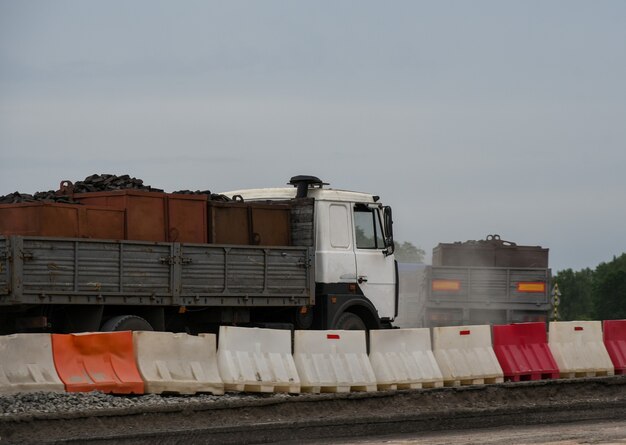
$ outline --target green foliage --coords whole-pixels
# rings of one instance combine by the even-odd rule
[[[593,319],[597,320],[618,319],[626,319],[626,252],[619,257],[614,257],[612,261],[607,263],[601,263],[594,271],[588,268],[580,271],[573,271],[569,269],[561,271],[554,277],[554,282],[558,283],[562,295],[559,311],[562,320],[578,320]]]
[[[561,271],[554,277],[553,281],[557,283],[561,294],[559,312],[561,320],[588,320],[593,318],[593,313],[594,309],[592,296],[593,280],[593,271],[588,268],[579,271],[575,271],[568,269]]]
[[[626,318],[626,254],[622,254],[620,257],[614,258],[610,263],[602,263],[597,267],[594,275],[593,298],[596,319],[622,319]]]
[[[394,240],[395,249],[394,254],[397,261],[401,263],[423,263],[425,255],[425,251],[422,249],[417,247],[411,243],[406,241],[401,243]]]

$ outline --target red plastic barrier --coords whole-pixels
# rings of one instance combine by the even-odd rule
[[[64,384],[67,392],[85,392],[97,390],[108,393],[130,394],[144,394],[144,383],[137,368],[134,355],[132,331],[119,332],[75,334],[52,334],[53,357],[57,372]]]
[[[493,345],[494,351],[503,370],[505,379],[514,381],[527,380],[537,380],[559,377],[559,370],[551,351],[548,346],[547,341],[546,325],[542,322],[534,322],[532,323],[525,323],[493,326]]]
[[[603,322],[603,327],[604,343],[615,368],[615,374],[626,374],[626,320],[607,320]]]

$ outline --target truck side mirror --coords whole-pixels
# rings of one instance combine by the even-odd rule
[[[386,248],[384,252],[387,257],[395,252],[395,247],[393,237],[393,227],[392,210],[390,206],[386,206],[383,208],[384,230],[384,240]]]

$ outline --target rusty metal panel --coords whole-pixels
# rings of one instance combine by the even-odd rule
[[[269,205],[256,205],[252,204],[250,208],[252,224],[252,244],[256,245],[273,246],[287,246],[291,245],[290,215],[290,206],[277,204]]]
[[[223,244],[246,245],[250,244],[251,230],[247,205],[242,203],[231,203],[209,202],[208,215],[209,242],[215,244]]]
[[[495,263],[496,267],[509,267],[548,268],[548,261],[549,249],[538,246],[503,246],[495,249]]]
[[[165,195],[161,193],[141,192],[126,192],[124,197],[126,214],[126,240],[166,241],[166,232]]]
[[[147,192],[127,190],[119,191],[85,193],[73,195],[74,199],[84,204],[106,207],[125,211],[125,239],[130,240],[155,241],[167,241],[166,218],[166,194],[159,192]]]
[[[4,204],[0,205],[0,234],[7,236],[14,235],[31,236],[79,237],[79,212],[81,206],[68,204],[34,202],[32,203]]]
[[[448,243],[441,243],[433,249],[432,262],[433,266],[450,266],[459,267],[463,266],[478,267],[491,267],[495,266],[495,249],[491,246],[472,246],[470,247],[460,243],[446,244]]]
[[[548,261],[549,249],[538,246],[520,246],[512,242],[501,240],[498,235],[491,235],[485,240],[450,243],[441,243],[433,249],[433,266],[498,267],[533,268],[548,268]]]
[[[168,194],[167,202],[168,220],[168,241],[172,242],[191,243],[206,243],[208,234],[207,223],[207,195],[202,195]]]
[[[82,205],[38,202],[33,203],[25,203],[0,205],[0,234],[7,236],[11,235],[73,238],[78,237],[89,238],[124,239],[124,211],[120,210]]]
[[[283,203],[269,204],[230,202],[209,202],[208,214],[209,224],[209,242],[216,244],[251,245],[278,246],[287,246],[292,245],[291,206]]]
[[[80,230],[79,234],[81,238],[107,239],[120,240],[125,238],[125,210],[102,207],[86,206],[82,206],[79,220]]]

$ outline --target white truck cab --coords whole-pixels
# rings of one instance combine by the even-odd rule
[[[295,176],[289,182],[294,187],[237,190],[222,193],[229,197],[235,196],[246,201],[276,201],[300,199],[314,199],[316,305],[314,309],[317,327],[325,329],[370,329],[388,326],[397,315],[398,301],[397,278],[397,265],[394,259],[391,208],[381,205],[378,196],[365,193],[331,189],[318,178],[310,176]]]

